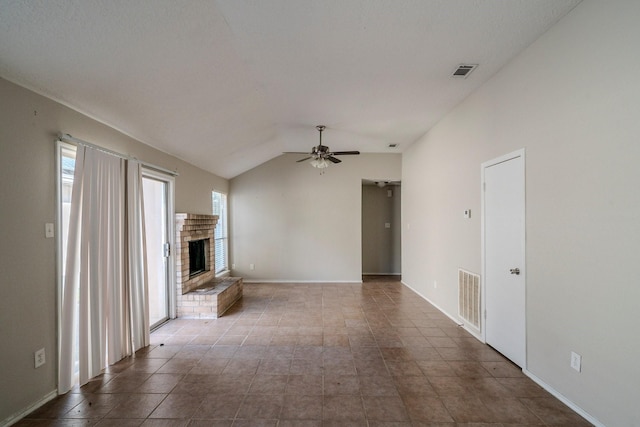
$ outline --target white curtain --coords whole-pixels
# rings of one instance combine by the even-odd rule
[[[59,367],[59,393],[65,393],[74,387],[76,370],[80,386],[96,375],[108,365],[116,362],[149,344],[149,330],[141,170],[137,162],[120,158],[89,147],[79,146],[77,151],[71,203],[65,281],[63,286]]]

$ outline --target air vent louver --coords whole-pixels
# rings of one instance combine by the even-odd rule
[[[466,78],[476,67],[477,69],[478,64],[462,64],[457,67],[457,69],[453,72],[452,77],[455,78]]]
[[[460,268],[458,271],[458,315],[465,320],[467,325],[478,331],[481,330],[480,320],[481,302],[481,294],[480,276]]]

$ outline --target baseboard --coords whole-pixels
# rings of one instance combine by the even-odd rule
[[[592,424],[597,427],[604,427],[606,426],[589,414],[581,408],[538,377],[529,371],[523,368],[522,372],[532,380],[567,406],[579,415]]]
[[[321,284],[325,283],[334,284],[361,284],[362,282],[361,280],[357,281],[339,280],[341,281],[314,280],[271,280],[249,279],[242,279],[245,284],[250,283],[254,284],[257,283],[270,283],[268,284],[276,283],[291,284],[289,283],[312,284]]]
[[[9,417],[4,420],[0,421],[0,427],[7,427],[17,422],[29,414],[42,406],[53,399],[58,396],[57,390],[54,390],[45,395],[45,396],[36,402],[35,402],[20,412]]]
[[[428,302],[432,305],[442,313],[451,319],[457,325],[462,327],[465,325],[464,324],[460,322],[460,320],[453,316],[448,313],[427,297],[423,295],[411,286],[402,280],[401,283],[410,289],[419,296],[423,299]]]
[[[363,272],[362,275],[366,275],[383,276],[399,276],[402,274],[400,273],[388,273],[370,272]]]
[[[404,281],[401,281],[401,283],[410,289],[423,299],[431,304],[443,314],[449,318],[457,325],[462,328],[474,337],[483,343],[485,342],[482,336],[475,330],[471,329],[457,318],[451,315],[427,297],[423,295]]]
[[[522,372],[536,383],[571,409],[596,427],[604,427],[606,426],[589,414],[570,400],[546,383],[529,371],[523,368]],[[406,286],[426,301],[432,305],[442,313],[453,321],[459,326],[462,326],[469,333],[482,342],[485,342],[482,338],[472,331],[467,328],[456,319],[436,304],[409,285],[403,281],[401,283]]]

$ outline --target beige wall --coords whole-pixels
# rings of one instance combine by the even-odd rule
[[[450,314],[456,316],[456,268],[463,267],[479,273],[481,269],[480,232],[480,163],[524,147],[526,152],[527,276],[527,370],[606,426],[640,426],[640,366],[640,340],[638,334],[640,287],[632,269],[640,264],[640,141],[640,88],[636,77],[640,72],[640,57],[638,53],[640,3],[633,0],[611,2],[585,1],[450,114],[403,155],[403,280]],[[569,366],[571,350],[582,355],[582,373],[575,372]],[[470,207],[474,213],[472,220],[464,220],[461,212]]]
[[[0,215],[0,338],[3,347],[0,353],[0,423],[25,409],[56,389],[56,274],[55,239],[45,239],[44,234],[45,223],[55,221],[55,139],[59,131],[179,172],[176,182],[176,210],[197,213],[211,213],[211,190],[228,191],[227,181],[140,143],[75,111],[4,80],[0,79]],[[47,364],[35,370],[33,352],[43,347],[46,351]]]
[[[343,163],[330,166],[323,175],[307,163],[295,163],[300,156],[284,155],[274,159],[235,178],[230,181],[230,209],[232,213],[230,232],[232,239],[230,262],[235,265],[232,274],[242,276],[247,280],[298,281],[361,281],[361,229],[362,179],[399,180],[401,173],[401,156],[397,154],[363,154],[359,156],[343,156]],[[250,264],[254,264],[256,270],[250,270]]]
[[[480,273],[480,163],[525,146],[527,153],[527,370],[607,426],[640,426],[640,409],[636,402],[640,383],[640,342],[637,331],[640,289],[631,269],[639,264],[640,220],[640,142],[640,87],[635,80],[640,71],[638,52],[640,3],[632,0],[609,2],[586,0],[455,110],[402,156],[403,280],[452,316],[456,313],[456,273],[458,266]],[[210,190],[226,191],[226,181],[152,149],[58,104],[0,79],[0,272],[0,339],[4,346],[0,356],[0,420],[8,418],[55,389],[55,239],[44,239],[44,223],[54,221],[54,136],[62,131],[180,172],[176,185],[176,211],[210,213]],[[279,157],[231,181],[231,262],[236,263],[236,273],[251,279],[288,280],[359,280],[361,262],[360,241],[361,178],[400,180],[400,156],[364,155],[347,159],[321,176],[309,166],[297,164],[291,156]],[[579,374],[569,368],[570,350],[583,355],[583,372]],[[47,365],[33,369],[33,352],[43,346],[47,351]],[[472,219],[464,220],[461,211],[472,208]],[[36,263],[36,268],[27,262],[27,252]]]
[[[363,274],[401,274],[401,249],[400,245],[401,237],[401,186],[389,186],[382,188],[372,185],[362,185],[362,268]],[[391,226],[388,228],[384,227],[387,222]],[[387,195],[391,190],[391,198]]]

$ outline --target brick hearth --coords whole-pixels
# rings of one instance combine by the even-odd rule
[[[176,281],[177,303],[177,316],[184,318],[216,318],[220,316],[242,296],[243,288],[242,278],[228,278],[216,279],[215,274],[215,257],[214,230],[218,220],[218,216],[214,215],[180,213],[176,215]],[[190,278],[189,241],[205,240],[205,267],[204,271]]]

